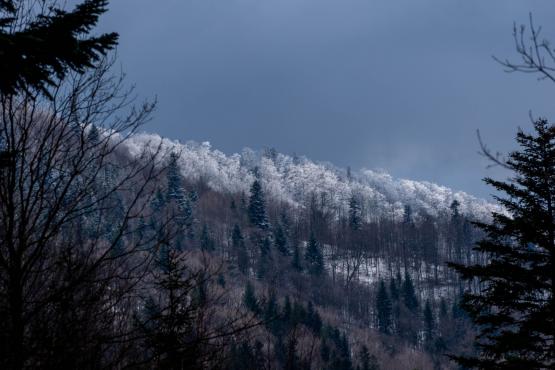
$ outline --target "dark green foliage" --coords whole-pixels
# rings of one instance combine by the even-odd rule
[[[301,254],[298,245],[295,244],[293,250],[292,262],[291,263],[294,270],[299,272],[302,271]]]
[[[181,201],[184,197],[184,190],[182,186],[182,179],[178,163],[179,155],[173,151],[170,155],[169,163],[167,170],[167,199]]]
[[[211,237],[208,228],[207,224],[204,224],[201,232],[200,241],[200,246],[202,250],[207,251],[214,251],[215,247],[214,242]]]
[[[405,225],[412,225],[413,223],[412,207],[410,205],[406,205],[404,206],[403,223]]]
[[[250,310],[252,312],[256,314],[260,314],[260,308],[258,300],[256,297],[255,291],[253,285],[249,282],[247,282],[243,296],[243,302],[246,308]]]
[[[70,71],[82,72],[91,67],[104,55],[117,44],[118,35],[114,33],[104,34],[92,37],[88,36],[98,22],[100,16],[107,11],[108,0],[86,0],[76,6],[71,12],[55,6],[50,10],[37,16],[30,22],[21,27],[19,19],[13,1],[5,0],[0,3],[0,72],[0,93],[12,95],[21,92],[28,92],[37,91],[50,97],[47,88],[56,85],[56,79],[62,78]],[[39,7],[38,3],[34,10]]]
[[[435,325],[434,314],[429,300],[427,300],[425,304],[423,315],[424,325],[424,342],[426,347],[430,348],[433,342],[434,338]]]
[[[156,214],[162,210],[165,207],[166,203],[165,197],[160,189],[157,189],[151,201],[151,207],[154,213]]]
[[[96,125],[92,124],[89,131],[87,137],[88,142],[91,147],[97,147],[100,141],[100,133]]]
[[[401,294],[403,301],[404,305],[412,312],[417,312],[419,306],[418,301],[413,283],[410,274],[406,273],[401,289]]]
[[[480,281],[480,289],[465,292],[462,306],[479,327],[476,343],[478,351],[477,356],[460,356],[454,358],[462,365],[468,367],[500,369],[545,369],[555,367],[555,311],[555,301],[553,286],[555,279],[554,253],[555,233],[555,127],[542,118],[534,123],[534,134],[529,134],[519,131],[516,138],[520,149],[511,153],[505,166],[513,172],[513,177],[506,182],[489,179],[484,180],[506,196],[495,198],[510,214],[493,213],[493,220],[490,224],[480,223],[476,225],[487,234],[475,247],[476,251],[488,256],[486,263],[469,265],[451,264],[460,274],[462,278],[471,282]]]
[[[393,302],[399,300],[399,286],[398,286],[401,282],[402,281],[400,275],[401,274],[398,274],[397,279],[393,278],[390,281],[389,288],[390,296]]]
[[[392,332],[392,304],[387,292],[384,281],[380,280],[378,291],[376,298],[376,310],[377,326],[379,330],[383,333],[388,334]]]
[[[266,206],[264,194],[260,183],[258,179],[253,182],[251,187],[250,194],[248,209],[248,213],[250,222],[255,226],[263,230],[268,229],[268,221],[266,211]]]
[[[359,202],[357,198],[353,195],[350,199],[349,202],[349,225],[351,229],[356,231],[360,229],[362,224],[361,211],[361,207]]]
[[[279,331],[281,322],[281,318],[279,316],[279,307],[276,298],[275,293],[272,289],[268,296],[266,304],[264,308],[263,317],[266,327],[273,335],[277,335]]]
[[[147,297],[142,312],[135,317],[135,323],[143,341],[145,354],[152,366],[157,368],[174,369],[181,369],[183,363],[187,363],[190,368],[199,368],[203,350],[200,346],[202,329],[197,327],[206,303],[205,290],[205,275],[201,273],[191,273],[186,266],[184,257],[172,250],[164,254],[163,268],[153,273],[155,294]]]
[[[168,203],[174,202],[175,207],[175,222],[186,234],[188,238],[192,240],[194,237],[194,225],[193,204],[196,198],[196,193],[190,192],[188,195],[182,185],[182,178],[178,162],[179,156],[177,153],[171,152],[167,170],[167,188],[166,199]]]
[[[460,207],[460,203],[457,199],[453,200],[450,206],[451,214],[453,220],[458,220],[460,217],[460,213],[459,209]]]
[[[340,333],[338,329],[332,331],[331,336],[330,336],[336,347],[336,350],[332,352],[330,363],[330,368],[340,370],[352,370],[352,362],[350,352],[350,347],[345,333]]]
[[[257,266],[257,277],[260,279],[264,279],[270,270],[271,266],[271,243],[270,238],[266,237],[258,242],[259,246],[259,254]]]
[[[306,326],[310,328],[315,336],[320,336],[320,332],[322,327],[322,321],[320,316],[317,310],[316,311],[313,304],[310,300],[307,307],[307,311],[305,321]]]
[[[263,344],[257,341],[251,346],[247,340],[238,345],[234,344],[231,349],[231,358],[227,369],[232,370],[258,370],[264,368],[264,361],[262,351]]]
[[[291,320],[292,316],[292,308],[289,296],[286,296],[284,302],[284,303],[282,311],[281,316],[284,322],[288,322]]]
[[[281,226],[278,226],[275,231],[274,236],[274,243],[277,250],[280,254],[284,256],[288,256],[290,253],[288,246],[286,234]]]
[[[311,233],[306,249],[305,254],[305,259],[306,267],[309,273],[315,276],[321,275],[324,271],[324,262],[322,253],[320,245],[316,239],[314,233]]]
[[[249,264],[249,259],[248,255],[242,234],[239,225],[235,224],[232,233],[232,246],[236,259],[237,266],[240,271],[244,274],[248,274]]]
[[[370,354],[367,347],[363,345],[360,350],[359,357],[360,366],[357,367],[358,370],[379,370],[379,366],[377,360],[375,356]]]

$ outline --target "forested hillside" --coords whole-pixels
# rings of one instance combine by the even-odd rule
[[[183,145],[151,135],[143,134],[131,139],[128,148],[132,156],[145,146],[155,148],[161,146],[169,155],[164,179],[156,184],[156,194],[150,206],[154,215],[145,221],[145,230],[158,219],[158,214],[176,200],[180,220],[176,244],[170,247],[185,253],[200,253],[222,261],[220,278],[230,292],[228,299],[236,304],[243,298],[243,304],[266,323],[266,329],[257,331],[249,345],[252,352],[240,356],[254,356],[258,345],[262,362],[252,368],[273,367],[297,360],[298,366],[335,369],[363,366],[362,352],[375,356],[383,368],[402,368],[417,361],[416,367],[448,366],[447,352],[460,352],[468,343],[469,327],[461,310],[456,305],[464,287],[454,272],[446,267],[447,260],[470,264],[478,259],[470,249],[479,235],[470,222],[483,221],[491,211],[499,208],[461,192],[457,193],[435,184],[393,179],[390,175],[365,170],[354,173],[338,169],[328,164],[317,164],[305,158],[291,157],[269,149],[258,153],[249,149],[229,157],[205,144],[190,143]],[[348,348],[335,348],[335,359],[329,358],[332,342]],[[293,305],[299,310],[297,319],[289,319]],[[339,357],[344,365],[333,364]]]
[[[118,33],[94,33],[100,16],[108,10],[108,0],[56,1],[0,0],[0,370],[42,369],[299,370],[548,369],[555,367],[555,126],[546,119],[533,117],[533,132],[519,129],[515,137],[519,148],[505,157],[490,150],[478,135],[482,155],[511,174],[506,180],[484,179],[495,191],[495,204],[437,184],[395,178],[383,171],[345,169],[267,148],[227,155],[206,143],[183,143],[142,131],[156,109],[156,101],[138,102],[135,90],[126,85],[124,72],[115,72]],[[555,82],[555,53],[530,19],[530,30],[514,28],[515,46],[521,62],[498,61],[509,70],[536,74]],[[321,88],[311,84],[310,94],[294,98],[305,103]],[[395,110],[412,108],[395,102]],[[353,89],[340,85],[341,94]]]

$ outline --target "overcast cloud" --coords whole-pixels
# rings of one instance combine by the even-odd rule
[[[552,118],[554,112],[555,84],[539,82],[531,75],[507,74],[490,56],[516,58],[511,35],[513,22],[526,23],[529,12],[533,12],[536,22],[545,26],[544,35],[555,41],[555,28],[552,24],[555,7],[554,1],[475,1],[310,0],[112,0],[109,13],[103,19],[102,30],[116,30],[121,36],[118,52],[121,64],[142,97],[159,97],[159,109],[147,129],[178,140],[210,141],[215,147],[231,154],[246,146],[254,148],[273,147],[282,152],[303,154],[314,160],[332,162],[339,166],[382,168],[399,177],[432,181],[485,197],[490,191],[479,180],[490,172],[479,155],[475,131],[478,127],[491,147],[500,150],[511,149],[516,126],[529,127],[528,112]]]

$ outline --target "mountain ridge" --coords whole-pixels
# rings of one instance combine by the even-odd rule
[[[367,219],[389,215],[397,220],[401,219],[408,205],[417,218],[425,215],[438,216],[449,211],[451,204],[456,200],[459,204],[461,213],[470,218],[478,220],[489,220],[492,212],[503,212],[501,207],[462,191],[456,191],[448,187],[431,182],[397,178],[382,170],[363,169],[352,172],[338,167],[329,162],[316,162],[304,156],[299,157],[280,153],[273,149],[255,151],[246,147],[240,153],[226,154],[212,146],[207,140],[201,143],[193,141],[182,142],[163,137],[154,133],[143,132],[132,136],[126,144],[131,154],[138,155],[144,147],[156,148],[160,144],[163,151],[180,153],[180,157],[178,162],[182,175],[190,181],[202,181],[213,190],[222,192],[248,194],[252,182],[258,177],[268,195],[274,199],[295,207],[306,205],[310,198],[315,196],[329,208],[344,214],[347,210],[349,199],[354,196],[359,199]]]

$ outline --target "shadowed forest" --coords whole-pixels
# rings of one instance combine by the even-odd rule
[[[141,101],[118,68],[115,50],[119,35],[94,33],[99,19],[109,8],[106,0],[85,0],[72,7],[57,1],[0,0],[0,319],[0,369],[319,369],[342,370],[415,369],[547,369],[555,366],[554,279],[555,214],[555,128],[547,119],[535,118],[516,134],[518,149],[505,156],[495,154],[480,140],[482,155],[511,174],[506,181],[485,179],[498,194],[492,203],[430,183],[393,180],[382,173],[353,171],[282,154],[271,148],[227,156],[203,144],[183,144],[142,132],[156,112],[156,101]],[[504,67],[517,72],[532,72],[554,82],[555,53],[530,20],[530,27],[516,28],[514,34],[519,63],[499,61]]]

